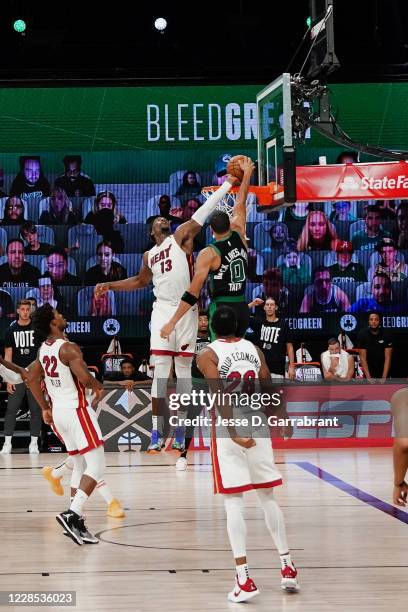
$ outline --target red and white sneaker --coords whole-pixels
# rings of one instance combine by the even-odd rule
[[[233,590],[228,593],[228,600],[235,603],[239,603],[247,601],[260,594],[260,593],[252,579],[248,578],[244,584],[240,584],[236,576],[235,586]]]
[[[281,588],[288,591],[293,592],[298,591],[300,588],[297,579],[297,571],[294,566],[286,565],[284,569],[281,570]]]

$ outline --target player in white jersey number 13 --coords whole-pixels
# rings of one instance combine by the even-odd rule
[[[207,380],[211,391],[220,399],[216,405],[221,417],[230,424],[226,427],[217,426],[214,413],[211,443],[211,450],[215,493],[223,493],[227,519],[227,530],[236,565],[236,579],[234,588],[228,595],[229,602],[245,602],[260,593],[249,574],[246,553],[246,529],[243,513],[243,492],[254,489],[265,514],[265,520],[279,554],[281,562],[281,585],[284,590],[298,591],[297,573],[290,556],[282,511],[274,499],[273,488],[283,482],[275,464],[269,428],[255,430],[254,438],[240,432],[233,407],[229,405],[228,398],[234,390],[239,390],[241,399],[245,388],[248,394],[258,379],[262,391],[271,391],[271,376],[261,350],[249,341],[236,337],[237,321],[235,312],[227,306],[220,306],[213,315],[212,325],[217,339],[203,349],[197,359],[197,364]],[[224,380],[228,386],[224,390]]]
[[[162,415],[167,389],[167,383],[171,370],[173,357],[177,381],[177,393],[189,392],[191,388],[191,367],[194,355],[198,324],[197,298],[187,292],[192,278],[192,258],[194,237],[201,231],[204,224],[224,195],[239,181],[235,177],[229,176],[222,186],[195,212],[190,220],[181,224],[172,235],[170,222],[161,216],[154,220],[151,227],[151,235],[156,245],[144,253],[141,269],[136,276],[123,280],[98,284],[95,288],[95,295],[99,296],[108,291],[131,291],[147,287],[152,281],[155,300],[152,310],[150,352],[154,359],[154,376],[152,386],[152,434],[149,452],[160,452],[163,445],[164,424]],[[189,300],[192,307],[190,313],[176,326],[168,340],[161,337],[160,330],[178,308],[181,298]],[[179,430],[176,434],[176,448],[182,449],[184,442],[184,432]]]

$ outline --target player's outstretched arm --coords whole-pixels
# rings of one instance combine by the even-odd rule
[[[18,384],[26,380],[27,376],[27,371],[23,368],[4,358],[0,356],[0,375],[7,383],[14,384]]]
[[[97,284],[94,293],[97,298],[110,290],[115,291],[131,291],[149,286],[152,279],[152,273],[148,265],[148,252],[144,252],[142,263],[139,273],[135,276],[122,280]]]
[[[207,278],[214,260],[218,256],[212,248],[208,247],[199,253],[197,258],[194,276],[188,289],[183,295],[176,311],[167,324],[164,325],[160,332],[162,338],[168,338],[174,329],[179,320],[197,303],[200,292]]]
[[[252,175],[255,168],[251,158],[247,157],[239,161],[239,164],[244,173],[238,193],[236,203],[233,209],[231,221],[231,229],[239,232],[243,240],[245,240],[246,234],[246,203],[250,181]]]
[[[192,241],[195,236],[199,233],[210,216],[215,210],[218,204],[226,194],[230,190],[232,186],[239,184],[239,180],[235,177],[228,174],[226,179],[223,183],[192,216],[192,218],[179,226],[176,230],[174,234],[176,240],[180,246],[186,245],[187,241]]]

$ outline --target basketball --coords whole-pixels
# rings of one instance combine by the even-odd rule
[[[241,181],[242,181],[243,175],[244,174],[239,164],[239,160],[241,160],[245,158],[245,156],[241,155],[237,155],[232,157],[229,161],[227,165],[227,174],[230,174],[236,177]]]

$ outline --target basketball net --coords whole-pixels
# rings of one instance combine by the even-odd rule
[[[217,205],[215,209],[226,213],[230,217],[232,217],[234,207],[236,202],[237,194],[233,192],[229,191],[223,197]],[[207,187],[203,188],[201,192],[206,201],[213,194],[214,194],[220,186],[214,186],[212,187]]]

